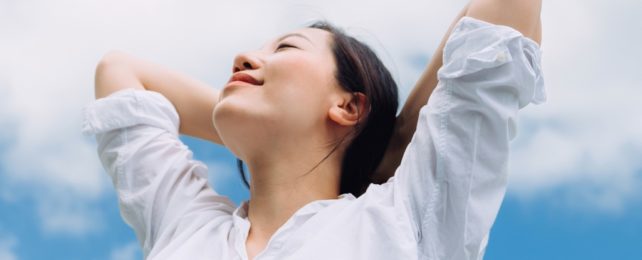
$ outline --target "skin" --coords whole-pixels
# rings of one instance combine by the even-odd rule
[[[335,67],[330,47],[330,33],[317,29],[303,29],[295,32],[303,35],[289,37],[280,42],[275,40],[259,50],[241,54],[235,60],[235,69],[247,73],[264,82],[262,86],[251,86],[244,83],[228,85],[223,89],[213,114],[213,121],[223,142],[233,153],[246,162],[252,177],[248,210],[248,218],[252,223],[246,244],[248,256],[253,257],[262,250],[271,236],[295,211],[311,201],[322,199],[336,199],[339,193],[340,164],[345,144],[309,174],[305,174],[328,154],[342,137],[350,134],[359,117],[358,109],[363,110],[363,104],[358,107],[352,94],[342,89],[333,78]],[[297,46],[277,49],[280,43]]]
[[[252,175],[248,216],[251,226],[246,245],[248,257],[252,259],[264,249],[271,236],[297,210],[311,201],[325,199],[336,199],[339,193],[340,162],[359,116],[364,116],[365,97],[344,91],[334,80],[335,66],[330,48],[331,37],[326,31],[307,28],[292,32],[298,34],[271,41],[258,50],[242,53],[235,58],[231,71],[247,73],[263,83],[259,87],[237,82],[230,84],[219,90],[181,73],[118,51],[109,52],[101,60],[96,68],[95,85],[96,98],[101,98],[126,87],[159,92],[169,99],[176,108],[181,119],[179,133],[204,139],[225,146],[246,162]],[[437,83],[437,72],[442,64],[443,47],[455,23],[452,24],[426,69],[417,82],[400,114],[388,149],[381,164],[375,173],[375,182],[384,182],[393,174],[416,128],[418,115]],[[494,23],[513,27],[540,44],[541,39],[541,0],[472,0],[454,20],[468,16]],[[314,170],[309,171],[337,145],[338,149]],[[341,144],[342,137],[348,138]]]
[[[422,74],[407,99],[397,119],[394,132],[382,161],[374,173],[373,183],[384,183],[393,175],[402,158],[403,154],[415,131],[420,110],[427,102],[430,95],[438,83],[437,73],[443,63],[443,49],[450,35],[456,24],[462,17],[467,16],[493,23],[513,27],[529,38],[541,45],[542,32],[540,15],[542,4],[541,0],[477,0],[469,3],[456,17],[445,34],[427,67]]]

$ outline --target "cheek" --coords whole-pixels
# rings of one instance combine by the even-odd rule
[[[320,79],[314,77],[319,77],[314,73],[309,73],[299,70],[300,74],[290,75],[286,81],[282,84],[274,86],[274,91],[268,91],[271,89],[266,89],[266,101],[279,113],[275,116],[280,118],[281,122],[293,128],[306,128],[324,121],[329,107],[328,99],[330,86]]]
[[[323,63],[311,58],[290,56],[272,60],[266,64],[265,71],[266,84],[259,88],[243,87],[224,89],[221,93],[222,97],[213,112],[213,121],[216,127],[226,133],[218,133],[222,135],[243,131],[257,130],[275,132],[307,131],[312,127],[316,127],[325,122],[329,105],[328,98],[333,87],[334,77],[331,67],[325,67]]]
[[[286,84],[297,85],[302,88],[310,90],[316,85],[328,85],[330,79],[332,79],[334,66],[327,58],[319,54],[299,54],[292,50],[292,54],[290,54],[276,58],[270,62],[266,67],[266,79],[273,79],[279,82],[276,84]]]
[[[271,100],[275,100],[278,105],[296,105],[299,107],[317,107],[325,96],[326,98],[331,90],[334,76],[331,67],[329,68],[322,59],[316,59],[310,58],[306,59],[302,58],[297,59],[293,58],[289,59],[284,59],[274,63],[274,66],[266,70],[266,76],[271,80],[270,84],[266,90],[266,94]]]

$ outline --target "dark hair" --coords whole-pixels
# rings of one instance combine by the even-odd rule
[[[368,46],[356,39],[347,35],[340,29],[326,22],[317,22],[307,27],[324,30],[332,34],[332,43],[331,47],[336,64],[335,76],[339,85],[349,92],[356,93],[362,93],[366,96],[370,110],[367,118],[357,124],[355,136],[347,148],[342,161],[340,185],[340,193],[351,193],[356,196],[360,196],[372,181],[371,177],[379,164],[387,147],[394,128],[398,103],[397,85],[388,70],[377,56]],[[243,167],[242,161],[238,159],[237,164],[244,183],[249,186]]]

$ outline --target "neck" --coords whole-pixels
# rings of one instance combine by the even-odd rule
[[[330,151],[326,149],[317,153],[308,153],[296,152],[289,154],[280,153],[269,155],[269,159],[264,157],[261,161],[247,161],[248,168],[252,175],[250,194],[250,199],[248,207],[248,218],[251,224],[250,236],[255,236],[268,238],[294,214],[298,209],[315,200],[335,199],[339,196],[340,162],[339,151],[336,151],[310,172],[310,170],[322,160]],[[306,158],[302,158],[302,154],[308,154]],[[281,152],[288,149],[280,149]]]

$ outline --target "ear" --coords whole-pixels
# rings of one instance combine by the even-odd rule
[[[352,93],[343,93],[335,100],[333,104],[330,108],[328,112],[329,118],[336,123],[342,126],[353,126],[364,119],[368,113],[369,104],[366,96],[362,93],[358,92]]]

